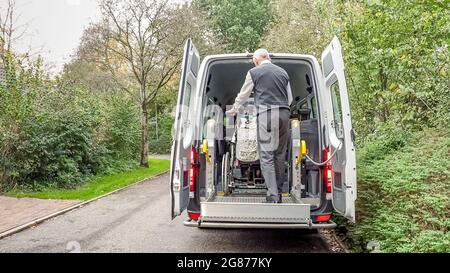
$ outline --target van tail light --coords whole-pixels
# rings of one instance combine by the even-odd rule
[[[189,173],[189,196],[190,198],[194,198],[195,196],[195,184],[197,179],[198,173],[198,153],[194,146],[191,149],[190,161],[191,161]]]
[[[330,220],[331,216],[332,215],[329,214],[325,215],[320,215],[316,216],[315,220],[317,221],[315,222],[328,222]]]
[[[191,198],[195,198],[195,194],[196,184],[198,180],[199,170],[199,165],[198,150],[194,147],[196,146],[192,146],[190,155],[190,159],[189,180],[189,197]],[[201,216],[200,213],[188,211],[188,215],[190,219],[194,220],[198,220]]]
[[[331,162],[329,162],[324,166],[323,171],[323,177],[325,189],[326,189],[326,193],[331,193],[332,191],[332,167]],[[322,161],[326,161],[330,159],[331,153],[329,148],[326,148],[324,151],[324,160]]]
[[[200,214],[198,213],[193,213],[189,212],[188,214],[190,219],[197,220],[200,218]]]
[[[195,190],[195,167],[193,166],[191,166],[190,173],[190,192],[194,192]]]

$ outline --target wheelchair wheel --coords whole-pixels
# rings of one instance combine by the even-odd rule
[[[222,188],[225,195],[230,193],[229,184],[230,184],[231,176],[231,170],[230,165],[231,167],[230,160],[230,154],[228,151],[224,156],[223,154],[222,165]]]

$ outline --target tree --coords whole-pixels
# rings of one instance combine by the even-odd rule
[[[235,51],[242,52],[247,50],[252,51],[256,50],[260,45],[261,38],[272,19],[272,15],[270,7],[270,0],[249,0],[245,1],[237,0],[225,0],[221,1],[209,0],[195,0],[193,5],[198,8],[206,11],[211,21],[216,34],[227,46],[227,51]]]
[[[319,6],[315,0],[279,0],[274,7],[275,20],[270,25],[263,39],[263,46],[267,47],[273,52],[285,52],[311,54],[319,57],[324,47],[329,41],[330,37],[326,32],[326,19],[319,15]]]
[[[110,73],[115,83],[139,104],[141,116],[140,120],[141,130],[141,148],[140,165],[148,167],[149,125],[149,106],[158,94],[171,79],[181,63],[181,49],[186,39],[193,34],[193,27],[189,22],[189,14],[185,14],[186,6],[179,6],[171,5],[168,0],[154,0],[150,1],[140,0],[105,0],[101,1],[102,22],[90,28],[97,35],[92,35],[92,47],[96,52],[97,61]]]
[[[406,1],[383,0],[357,4],[358,9],[349,9],[347,5],[341,4],[341,35],[346,53],[348,73],[352,78],[349,85],[351,89],[356,122],[361,124],[361,129],[369,128],[373,131],[387,123],[404,130],[414,129],[425,125],[432,126],[438,123],[448,124],[449,94],[448,82],[449,56],[448,40],[450,19],[448,8],[443,2],[418,0]]]
[[[31,48],[21,53],[17,52],[14,47],[17,42],[24,38],[28,31],[28,23],[19,24],[19,19],[21,16],[20,10],[18,13],[17,5],[15,0],[6,0],[4,4],[0,3],[0,58],[4,66],[8,65],[8,60],[7,56],[12,54],[16,55],[14,57],[20,62],[32,62],[31,56],[40,54],[34,50],[32,54]]]
[[[8,0],[5,7],[0,6],[0,8],[5,10],[0,10],[0,56],[6,56],[6,52],[12,51],[12,42],[16,39],[15,34],[17,30],[15,26],[15,7],[16,5],[14,0]]]
[[[277,0],[274,5],[276,9],[276,18],[264,39],[263,46],[283,52],[308,53],[320,57],[322,50],[334,35],[338,36],[343,46],[345,65],[352,110],[353,124],[359,136],[357,141],[364,141],[365,137],[378,132],[384,127],[397,127],[402,130],[448,123],[449,95],[448,81],[449,61],[449,49],[448,45],[449,29],[448,7],[443,2],[418,0],[406,1],[385,0],[371,1],[291,0]]]

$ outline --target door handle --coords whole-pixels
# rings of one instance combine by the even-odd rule
[[[179,192],[181,188],[181,184],[179,180],[175,181],[174,180],[173,187],[173,191],[175,192]]]

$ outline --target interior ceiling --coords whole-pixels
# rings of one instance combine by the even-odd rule
[[[222,107],[233,104],[234,100],[243,84],[245,79],[246,73],[255,66],[247,59],[242,60],[226,60],[214,62],[211,66],[209,72],[206,95]],[[311,88],[311,80],[308,82],[307,78],[312,79],[310,65],[306,62],[295,60],[288,60],[274,59],[273,63],[285,69],[289,75],[294,99],[299,100],[309,95],[312,90]]]

